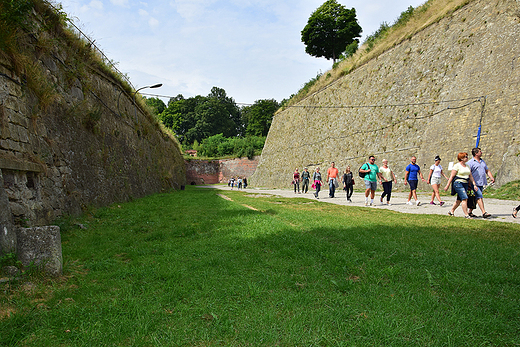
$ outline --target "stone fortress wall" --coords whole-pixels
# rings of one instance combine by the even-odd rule
[[[44,42],[54,42],[52,48],[46,51],[34,44],[34,63],[42,69],[45,82],[53,87],[55,100],[42,106],[42,102],[27,85],[25,71],[19,73],[14,60],[0,53],[0,227],[0,255],[15,248],[16,237],[12,229],[16,226],[34,227],[48,224],[58,217],[68,214],[76,215],[93,206],[104,206],[117,201],[124,201],[171,189],[177,189],[186,184],[185,166],[178,143],[161,130],[158,123],[133,103],[133,95],[123,91],[121,84],[95,65],[87,66],[78,75],[77,64],[89,65],[63,46],[63,41],[55,37],[46,37]],[[39,36],[49,33],[38,31],[38,23],[32,33],[36,42],[43,42]]]
[[[426,178],[435,156],[440,155],[447,174],[448,162],[456,162],[457,152],[470,152],[475,145],[479,124],[482,132],[479,146],[484,150],[484,158],[500,184],[520,178],[520,117],[519,112],[520,92],[520,2],[513,0],[475,0],[413,36],[295,105],[278,112],[274,117],[259,164],[250,182],[256,186],[287,187],[295,167],[301,168],[308,166],[310,171],[320,165],[323,176],[333,160],[342,172],[348,164],[355,173],[371,154],[376,156],[378,166],[385,157],[402,185],[409,158],[415,154]],[[427,189],[426,183],[420,183],[419,189]]]

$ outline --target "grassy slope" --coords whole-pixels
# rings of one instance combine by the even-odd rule
[[[377,41],[372,49],[367,52],[366,45],[361,46],[357,52],[351,57],[338,64],[335,68],[324,73],[311,88],[302,90],[290,100],[289,105],[293,105],[302,100],[307,96],[312,94],[326,87],[340,78],[349,73],[392,48],[445,17],[474,0],[428,0],[422,5],[416,8],[412,17],[405,25],[399,26],[394,26],[386,33],[382,39]]]
[[[23,281],[1,288],[0,301],[0,345],[47,345],[224,346],[353,346],[358,345],[435,346],[515,345],[520,343],[520,319],[518,312],[520,301],[520,229],[517,225],[437,216],[400,214],[390,211],[343,207],[309,200],[257,196],[241,192],[225,192],[232,201],[221,198],[218,191],[189,187],[185,191],[157,195],[95,211],[89,216],[77,221],[63,221],[62,230],[65,277],[48,283],[31,277],[32,286]],[[78,228],[77,222],[82,223],[87,229]]]

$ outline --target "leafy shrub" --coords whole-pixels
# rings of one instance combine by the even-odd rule
[[[395,22],[393,26],[395,27],[404,26],[413,16],[415,10],[413,6],[409,6],[407,10],[402,12],[398,18]]]
[[[364,42],[367,46],[365,49],[366,52],[370,52],[373,48],[376,42],[379,41],[385,37],[385,35],[391,27],[388,23],[384,22],[380,24],[380,28],[373,33],[373,34],[368,36]]]
[[[226,156],[243,157],[251,158],[256,154],[260,153],[265,143],[266,137],[256,136],[239,137],[225,138],[221,133],[207,138],[203,140],[199,147],[200,156],[211,157],[222,157]]]

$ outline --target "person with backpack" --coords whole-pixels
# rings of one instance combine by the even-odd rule
[[[375,206],[374,203],[375,192],[377,188],[377,182],[381,183],[381,174],[378,167],[375,163],[375,157],[370,155],[369,161],[361,166],[359,170],[359,174],[364,180],[366,189],[365,194],[365,206],[369,206],[368,199],[369,194],[371,198],[370,202],[370,206]]]

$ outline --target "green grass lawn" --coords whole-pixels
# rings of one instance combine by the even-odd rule
[[[26,275],[20,281],[0,285],[0,345],[29,346],[512,346],[520,345],[520,227],[515,224],[453,218],[447,216],[402,214],[387,210],[347,207],[300,198],[286,199],[239,192],[186,187],[185,191],[157,195],[93,211],[85,217],[61,221],[65,276],[51,281]]]

